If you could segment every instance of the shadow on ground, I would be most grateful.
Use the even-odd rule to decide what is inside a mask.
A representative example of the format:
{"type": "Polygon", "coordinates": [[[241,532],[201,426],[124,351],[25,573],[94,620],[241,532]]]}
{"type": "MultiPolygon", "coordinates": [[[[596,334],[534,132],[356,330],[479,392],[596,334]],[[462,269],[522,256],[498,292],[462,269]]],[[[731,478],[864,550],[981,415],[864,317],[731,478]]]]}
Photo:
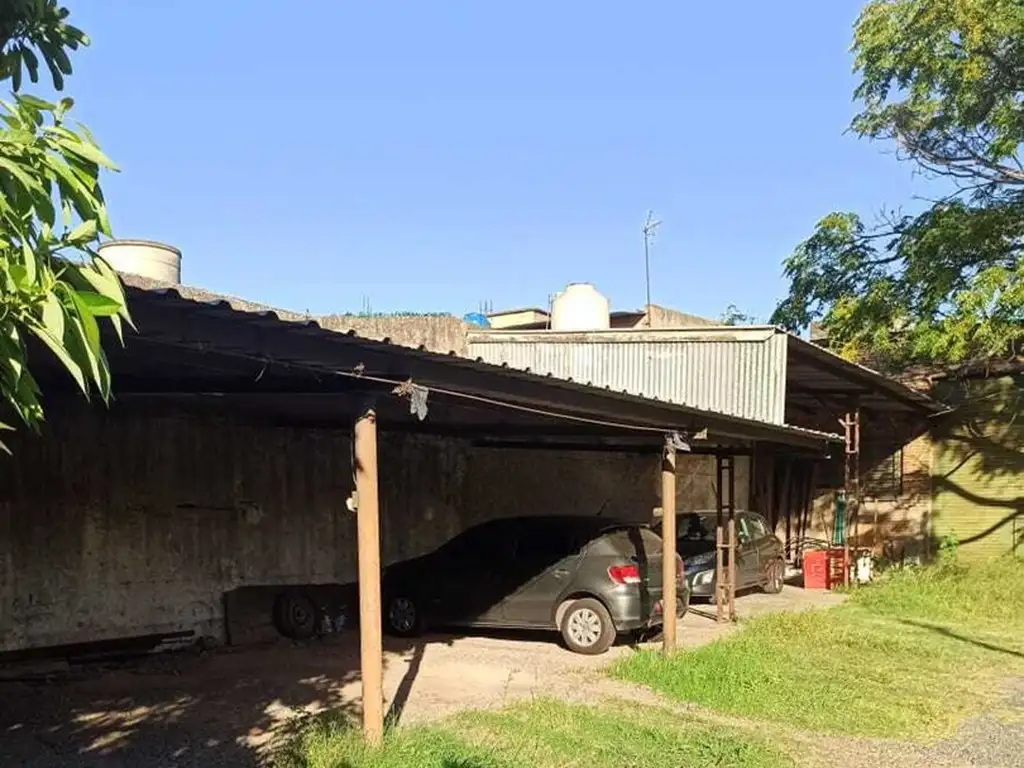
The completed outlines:
{"type": "MultiPolygon", "coordinates": [[[[113,668],[82,669],[56,680],[37,683],[13,682],[0,684],[0,764],[33,768],[80,767],[87,768],[252,766],[270,752],[274,738],[299,716],[329,708],[354,722],[360,716],[358,644],[338,635],[301,646],[284,643],[235,651],[228,649],[203,655],[191,653],[163,654],[113,668]]],[[[407,648],[392,648],[396,652],[408,652],[407,648]]]]}
{"type": "Polygon", "coordinates": [[[1024,653],[1013,649],[1000,646],[990,643],[955,632],[946,627],[929,623],[906,619],[900,619],[899,622],[905,625],[927,630],[941,635],[945,637],[978,647],[996,653],[1004,654],[1024,659],[1024,653]]]}

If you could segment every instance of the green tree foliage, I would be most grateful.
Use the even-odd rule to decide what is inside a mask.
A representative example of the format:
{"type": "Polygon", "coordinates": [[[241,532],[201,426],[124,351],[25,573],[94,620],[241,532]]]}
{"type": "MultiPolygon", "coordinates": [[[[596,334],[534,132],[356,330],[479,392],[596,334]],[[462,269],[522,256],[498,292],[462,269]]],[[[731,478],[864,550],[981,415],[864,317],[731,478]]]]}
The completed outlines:
{"type": "Polygon", "coordinates": [[[721,323],[728,326],[750,325],[756,322],[756,318],[754,316],[747,314],[742,311],[734,304],[729,304],[719,318],[721,323]]]}
{"type": "Polygon", "coordinates": [[[851,127],[861,137],[893,143],[899,156],[932,178],[941,195],[919,214],[887,213],[869,226],[856,213],[830,213],[784,263],[790,284],[790,294],[777,308],[771,321],[799,330],[822,318],[832,344],[845,356],[893,368],[917,361],[955,363],[1016,353],[1024,326],[1024,166],[1020,160],[1024,131],[1024,4],[1017,0],[875,0],[867,5],[855,25],[853,50],[860,83],[855,94],[862,108],[851,127]]]}
{"type": "MultiPolygon", "coordinates": [[[[0,5],[0,82],[11,84],[12,99],[0,102],[0,275],[0,407],[31,428],[38,428],[43,418],[39,387],[29,368],[29,350],[50,354],[65,367],[86,397],[95,392],[106,401],[111,396],[109,367],[101,345],[100,322],[109,322],[120,336],[122,321],[130,322],[120,278],[94,251],[99,236],[111,234],[99,179],[100,169],[114,169],[85,127],[68,128],[67,116],[74,103],[67,97],[54,103],[20,92],[25,77],[38,83],[41,59],[58,91],[72,68],[67,53],[89,43],[84,33],[67,23],[68,11],[53,0],[1,0],[0,5]]],[[[11,417],[0,412],[0,429],[12,429],[11,417]]]]}

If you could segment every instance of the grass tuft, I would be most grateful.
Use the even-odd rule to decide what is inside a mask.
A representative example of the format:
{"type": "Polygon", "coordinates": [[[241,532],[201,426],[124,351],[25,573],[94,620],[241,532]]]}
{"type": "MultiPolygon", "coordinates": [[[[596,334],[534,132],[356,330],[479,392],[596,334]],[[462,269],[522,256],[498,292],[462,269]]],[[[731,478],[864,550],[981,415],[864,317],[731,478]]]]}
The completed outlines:
{"type": "Polygon", "coordinates": [[[730,729],[715,728],[661,709],[609,704],[593,707],[541,699],[493,712],[468,712],[435,727],[390,730],[381,750],[370,750],[362,744],[357,731],[330,719],[314,719],[274,762],[278,768],[537,768],[638,768],[651,765],[682,766],[697,768],[782,768],[793,764],[787,756],[758,739],[730,729]]]}
{"type": "Polygon", "coordinates": [[[667,659],[654,652],[640,652],[612,667],[613,676],[651,687],[676,699],[700,704],[726,713],[785,723],[808,729],[860,735],[923,738],[949,731],[959,720],[980,710],[993,693],[992,681],[1024,667],[1024,561],[1004,560],[977,566],[916,569],[895,573],[878,584],[856,590],[847,604],[830,610],[768,616],[750,621],[740,632],[707,646],[667,659]]]}

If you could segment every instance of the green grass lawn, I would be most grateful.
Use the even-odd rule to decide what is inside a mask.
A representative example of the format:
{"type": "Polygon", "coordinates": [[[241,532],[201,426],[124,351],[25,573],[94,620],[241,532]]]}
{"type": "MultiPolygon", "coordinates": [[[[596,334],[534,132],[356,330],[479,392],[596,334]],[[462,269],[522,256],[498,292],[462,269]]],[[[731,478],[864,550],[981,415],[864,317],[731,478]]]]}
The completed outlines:
{"type": "Polygon", "coordinates": [[[500,711],[467,713],[430,728],[395,729],[387,734],[383,748],[371,751],[362,744],[359,731],[337,720],[319,718],[310,723],[274,762],[280,768],[552,768],[635,768],[658,765],[685,768],[779,768],[793,764],[783,753],[757,739],[733,730],[714,727],[677,714],[653,708],[608,704],[594,707],[544,700],[517,705],[500,711]]]}
{"type": "Polygon", "coordinates": [[[980,710],[998,690],[997,680],[1007,675],[1024,673],[1024,561],[1008,559],[970,567],[949,566],[896,572],[877,584],[855,590],[847,604],[827,611],[772,615],[750,621],[741,631],[708,646],[667,659],[654,652],[640,652],[612,667],[615,677],[649,686],[675,699],[696,703],[722,712],[823,731],[876,736],[929,737],[948,730],[959,720],[980,710]]]}

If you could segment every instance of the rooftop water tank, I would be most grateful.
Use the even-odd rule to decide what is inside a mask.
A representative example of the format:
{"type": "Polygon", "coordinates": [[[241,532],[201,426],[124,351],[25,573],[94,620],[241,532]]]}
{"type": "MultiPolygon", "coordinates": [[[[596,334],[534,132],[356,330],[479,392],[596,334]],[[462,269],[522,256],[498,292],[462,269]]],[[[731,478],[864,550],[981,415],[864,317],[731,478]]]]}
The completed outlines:
{"type": "Polygon", "coordinates": [[[607,330],[610,326],[610,309],[609,300],[597,291],[594,286],[588,283],[571,283],[553,301],[551,317],[551,329],[557,331],[580,331],[607,330]]]}
{"type": "Polygon", "coordinates": [[[181,253],[177,248],[157,242],[142,240],[113,240],[101,244],[98,249],[100,255],[116,271],[140,276],[167,283],[181,284],[181,253]]]}

